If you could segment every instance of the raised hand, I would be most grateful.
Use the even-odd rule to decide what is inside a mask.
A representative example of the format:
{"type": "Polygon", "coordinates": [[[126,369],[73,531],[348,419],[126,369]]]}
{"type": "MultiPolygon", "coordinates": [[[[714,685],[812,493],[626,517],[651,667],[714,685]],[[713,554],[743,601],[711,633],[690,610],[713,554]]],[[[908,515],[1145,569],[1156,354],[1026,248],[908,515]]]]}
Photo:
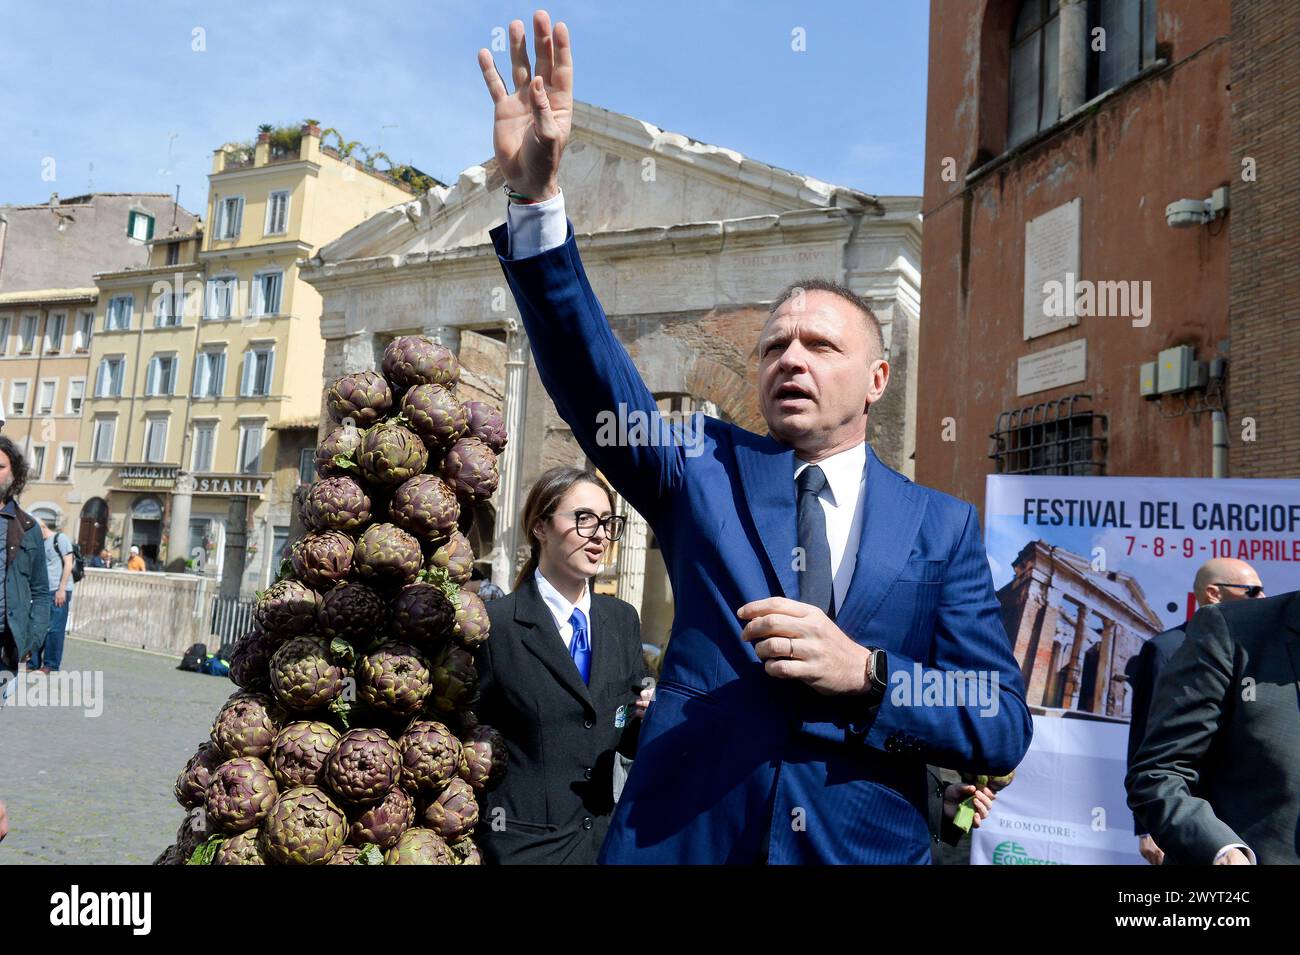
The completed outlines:
{"type": "Polygon", "coordinates": [[[536,71],[530,66],[523,22],[516,19],[508,25],[514,93],[509,93],[488,49],[478,51],[478,62],[494,104],[493,144],[498,166],[512,190],[537,201],[558,194],[558,168],[571,131],[573,107],[573,67],[567,26],[561,21],[552,29],[548,13],[538,10],[534,15],[536,71]]]}

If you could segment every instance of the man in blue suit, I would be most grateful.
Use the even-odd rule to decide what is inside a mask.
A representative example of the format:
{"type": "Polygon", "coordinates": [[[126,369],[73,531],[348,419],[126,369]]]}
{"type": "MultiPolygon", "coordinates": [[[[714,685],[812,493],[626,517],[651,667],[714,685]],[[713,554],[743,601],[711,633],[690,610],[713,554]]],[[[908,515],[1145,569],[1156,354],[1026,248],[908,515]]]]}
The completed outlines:
{"type": "Polygon", "coordinates": [[[605,863],[925,863],[930,861],[926,763],[999,775],[1014,769],[1028,748],[1032,730],[1019,671],[1002,625],[975,512],[971,505],[914,484],[879,462],[866,443],[868,413],[889,382],[879,326],[865,301],[830,281],[809,281],[780,294],[759,342],[761,410],[771,432],[765,437],[708,417],[699,430],[668,426],[589,287],[558,185],[559,162],[571,128],[573,72],[568,30],[539,11],[534,18],[537,65],[532,71],[521,21],[509,25],[514,93],[508,92],[486,49],[478,59],[495,107],[494,147],[510,196],[507,224],[491,234],[527,330],[542,382],[585,452],[654,529],[670,574],[677,610],[655,700],[642,727],[639,752],[601,852],[605,863]],[[615,441],[609,415],[638,413],[656,423],[644,440],[615,441]]]}

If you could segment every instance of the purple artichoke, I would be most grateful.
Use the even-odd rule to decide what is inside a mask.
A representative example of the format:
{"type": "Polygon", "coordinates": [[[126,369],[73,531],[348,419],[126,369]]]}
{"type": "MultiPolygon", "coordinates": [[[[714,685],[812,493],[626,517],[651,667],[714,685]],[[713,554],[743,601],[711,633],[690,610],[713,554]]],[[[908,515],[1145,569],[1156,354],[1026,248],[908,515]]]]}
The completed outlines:
{"type": "Polygon", "coordinates": [[[212,865],[266,865],[267,862],[259,847],[260,829],[254,828],[239,833],[225,840],[218,848],[212,861],[212,865]]]}
{"type": "Polygon", "coordinates": [[[419,541],[413,536],[395,525],[386,523],[372,525],[365,530],[358,541],[355,549],[354,564],[356,575],[364,582],[380,586],[399,586],[412,581],[421,570],[423,557],[419,541]]]}
{"type": "Polygon", "coordinates": [[[246,691],[241,691],[231,696],[221,709],[214,721],[211,733],[212,742],[225,758],[246,757],[264,758],[270,751],[278,731],[278,724],[282,714],[274,699],[264,694],[246,691]]]}
{"type": "Polygon", "coordinates": [[[453,645],[447,648],[432,669],[431,676],[433,691],[429,701],[430,710],[441,715],[449,715],[459,710],[470,707],[477,701],[478,677],[471,653],[461,647],[453,645]]]}
{"type": "Polygon", "coordinates": [[[465,535],[458,530],[452,532],[448,540],[431,554],[426,567],[431,570],[436,568],[445,571],[449,579],[458,586],[463,585],[471,579],[473,569],[474,557],[471,543],[465,535]]]}
{"type": "Polygon", "coordinates": [[[480,401],[469,401],[464,403],[468,427],[466,436],[482,440],[495,454],[500,455],[506,447],[508,437],[500,410],[480,401]]]}
{"type": "Polygon", "coordinates": [[[456,529],[461,507],[452,487],[440,478],[430,474],[421,474],[409,479],[396,489],[389,507],[390,520],[422,540],[433,542],[445,540],[456,529]]]}
{"type": "Polygon", "coordinates": [[[456,858],[443,838],[431,829],[411,828],[403,832],[393,847],[389,849],[385,855],[385,865],[410,865],[414,864],[437,865],[456,865],[456,858]]]}
{"type": "Polygon", "coordinates": [[[320,601],[319,595],[304,583],[293,579],[285,579],[273,584],[259,595],[254,610],[254,619],[261,629],[279,638],[306,632],[315,627],[320,601]]]}
{"type": "Polygon", "coordinates": [[[442,589],[434,584],[418,581],[402,587],[392,605],[394,629],[403,640],[429,650],[440,650],[452,634],[455,623],[455,610],[442,589]]]}
{"type": "Polygon", "coordinates": [[[399,741],[402,785],[410,792],[431,795],[437,793],[457,774],[461,757],[461,744],[444,724],[427,720],[417,720],[410,725],[399,741]]]}
{"type": "Polygon", "coordinates": [[[464,837],[449,846],[453,854],[457,858],[460,865],[483,865],[479,849],[470,837],[464,837]]]}
{"type": "Polygon", "coordinates": [[[286,642],[273,656],[271,662],[271,684],[276,697],[287,709],[298,712],[311,712],[327,706],[343,691],[345,670],[333,661],[328,640],[314,635],[303,635],[286,642]]]}
{"type": "Polygon", "coordinates": [[[270,811],[278,794],[278,789],[271,771],[261,759],[254,757],[240,757],[223,762],[213,773],[207,790],[205,803],[209,822],[218,829],[229,832],[240,832],[257,827],[270,811]]]}
{"type": "Polygon", "coordinates": [[[374,844],[386,849],[392,847],[403,832],[414,824],[416,812],[414,800],[401,786],[394,786],[380,802],[357,814],[351,821],[348,839],[354,845],[374,844]]]}
{"type": "Polygon", "coordinates": [[[472,786],[476,792],[483,793],[495,788],[504,777],[508,763],[508,754],[504,738],[497,730],[485,725],[479,725],[460,737],[462,753],[458,768],[458,775],[472,786]]]}
{"type": "Polygon", "coordinates": [[[280,864],[313,865],[326,863],[345,843],[348,823],[343,812],[320,788],[304,786],[288,790],[275,801],[262,826],[260,847],[267,859],[280,864]]]}
{"type": "Polygon", "coordinates": [[[469,783],[455,776],[437,796],[424,804],[420,817],[423,825],[437,832],[447,841],[454,841],[471,833],[480,818],[475,793],[469,783]]]}
{"type": "Polygon", "coordinates": [[[357,661],[356,674],[358,693],[361,700],[374,709],[400,716],[412,716],[421,709],[431,690],[429,668],[415,646],[393,641],[384,641],[373,647],[357,661]]]}
{"type": "Polygon", "coordinates": [[[344,735],[331,753],[325,767],[324,777],[332,789],[350,806],[367,806],[381,801],[393,787],[400,775],[402,760],[398,746],[389,735],[378,729],[354,729],[344,735]]]}
{"type": "Polygon", "coordinates": [[[350,477],[341,476],[325,478],[313,484],[308,491],[302,506],[302,517],[305,524],[314,531],[336,530],[351,533],[359,530],[371,520],[371,499],[361,485],[350,477]]]}
{"type": "Polygon", "coordinates": [[[462,647],[471,650],[475,649],[489,638],[490,621],[485,604],[477,594],[467,590],[459,590],[459,607],[456,613],[455,638],[462,647]]]}
{"type": "Polygon", "coordinates": [[[358,463],[365,478],[373,484],[382,487],[394,487],[423,472],[428,462],[428,449],[416,433],[398,423],[380,422],[367,429],[364,434],[358,456],[358,463]]]}
{"type": "Polygon", "coordinates": [[[360,847],[349,845],[344,845],[329,858],[328,865],[361,865],[360,859],[362,850],[360,847]]]}
{"type": "Polygon", "coordinates": [[[388,604],[378,593],[366,585],[351,581],[344,581],[324,594],[319,614],[319,632],[330,638],[340,638],[355,644],[363,644],[377,633],[383,633],[388,626],[389,616],[388,604]]]}
{"type": "Polygon", "coordinates": [[[411,428],[431,451],[441,453],[466,434],[469,425],[466,411],[448,388],[435,384],[425,384],[412,387],[402,398],[402,417],[408,421],[411,428]]]}
{"type": "Polygon", "coordinates": [[[258,626],[254,625],[246,634],[237,641],[231,654],[229,676],[236,685],[244,689],[264,692],[270,689],[269,674],[269,660],[279,642],[277,638],[261,630],[258,626]]]}
{"type": "Polygon", "coordinates": [[[392,389],[384,376],[374,371],[364,371],[359,373],[346,375],[336,380],[326,394],[326,402],[330,415],[336,422],[345,423],[350,421],[358,428],[367,428],[386,415],[391,408],[394,400],[392,389]]]}
{"type": "Polygon", "coordinates": [[[459,380],[460,368],[457,358],[450,350],[426,338],[415,336],[402,336],[389,343],[385,350],[382,361],[383,373],[396,389],[401,390],[428,383],[446,385],[453,385],[459,380]]]}
{"type": "Polygon", "coordinates": [[[322,478],[354,473],[356,469],[356,455],[360,447],[363,431],[358,426],[342,425],[329,432],[317,447],[314,457],[316,474],[322,478]]]}
{"type": "Polygon", "coordinates": [[[175,783],[174,792],[177,800],[184,809],[192,809],[202,804],[212,773],[226,758],[218,748],[210,742],[204,742],[190,758],[175,783]]]}
{"type": "Polygon", "coordinates": [[[290,549],[290,559],[297,578],[316,590],[324,590],[347,577],[351,570],[355,545],[353,539],[343,532],[330,530],[308,534],[293,543],[290,549]]]}
{"type": "Polygon", "coordinates": [[[477,502],[487,501],[498,488],[499,476],[496,456],[487,444],[476,438],[464,438],[454,442],[442,463],[442,474],[460,497],[477,502]]]}
{"type": "Polygon", "coordinates": [[[176,835],[175,850],[180,864],[186,864],[194,849],[218,832],[206,810],[196,810],[189,813],[178,829],[176,835]]]}
{"type": "Polygon", "coordinates": [[[316,721],[302,721],[289,724],[277,736],[269,758],[269,765],[280,787],[287,789],[295,787],[320,785],[319,778],[328,755],[340,739],[340,733],[327,723],[316,721]]]}

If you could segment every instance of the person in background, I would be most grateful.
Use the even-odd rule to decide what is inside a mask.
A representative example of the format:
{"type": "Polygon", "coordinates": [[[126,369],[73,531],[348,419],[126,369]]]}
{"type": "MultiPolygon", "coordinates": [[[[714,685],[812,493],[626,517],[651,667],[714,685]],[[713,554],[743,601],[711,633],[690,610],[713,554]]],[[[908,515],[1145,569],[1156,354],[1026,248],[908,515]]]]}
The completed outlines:
{"type": "Polygon", "coordinates": [[[29,669],[47,673],[60,670],[63,655],[67,623],[74,585],[72,575],[74,559],[72,542],[62,530],[50,526],[43,521],[39,525],[44,540],[45,556],[52,601],[49,626],[44,641],[33,649],[29,669]]]}
{"type": "Polygon", "coordinates": [[[475,593],[485,602],[505,596],[505,592],[491,580],[490,566],[485,570],[482,565],[476,564],[472,571],[471,579],[465,589],[475,593]]]}
{"type": "Polygon", "coordinates": [[[133,545],[130,549],[130,556],[127,565],[127,570],[134,572],[143,572],[147,570],[147,566],[138,546],[133,545]]]}
{"type": "Polygon", "coordinates": [[[5,804],[0,800],[0,842],[7,836],[9,829],[7,811],[5,804]]]}
{"type": "MultiPolygon", "coordinates": [[[[1132,691],[1131,716],[1127,752],[1128,769],[1132,769],[1134,758],[1143,740],[1147,728],[1154,690],[1158,677],[1185,639],[1185,626],[1170,629],[1146,641],[1136,655],[1130,658],[1126,672],[1132,691]]],[[[1203,564],[1195,575],[1193,587],[1198,609],[1220,603],[1264,596],[1264,591],[1259,576],[1251,564],[1231,558],[1215,558],[1203,564]]],[[[1143,823],[1135,815],[1135,833],[1139,841],[1139,852],[1150,865],[1163,864],[1164,853],[1156,843],[1143,823]]]]}
{"type": "Polygon", "coordinates": [[[27,464],[19,448],[7,437],[0,435],[0,520],[5,546],[0,547],[0,572],[3,576],[3,585],[0,589],[0,618],[3,622],[3,631],[0,635],[0,673],[16,674],[19,663],[26,660],[48,631],[51,605],[42,534],[37,521],[18,506],[17,499],[26,486],[27,464]]]}
{"type": "Polygon", "coordinates": [[[86,566],[102,569],[108,569],[111,565],[111,557],[107,549],[103,549],[98,554],[94,554],[86,560],[86,566]]]}
{"type": "Polygon", "coordinates": [[[553,468],[542,475],[526,497],[521,526],[528,535],[531,552],[510,594],[487,603],[491,637],[475,652],[481,692],[475,715],[506,738],[509,770],[500,786],[486,795],[479,839],[485,862],[499,864],[594,864],[614,808],[620,755],[633,759],[642,714],[650,700],[641,653],[640,624],[635,608],[617,598],[594,593],[590,584],[611,544],[621,536],[625,519],[613,513],[613,493],[598,475],[574,468],[553,468]]]}
{"type": "Polygon", "coordinates": [[[1300,657],[1300,591],[1273,597],[1223,602],[1200,609],[1187,626],[1185,640],[1166,665],[1155,685],[1148,727],[1125,779],[1129,806],[1166,854],[1165,865],[1300,864],[1297,831],[1300,823],[1300,709],[1297,705],[1297,661],[1300,657]]]}

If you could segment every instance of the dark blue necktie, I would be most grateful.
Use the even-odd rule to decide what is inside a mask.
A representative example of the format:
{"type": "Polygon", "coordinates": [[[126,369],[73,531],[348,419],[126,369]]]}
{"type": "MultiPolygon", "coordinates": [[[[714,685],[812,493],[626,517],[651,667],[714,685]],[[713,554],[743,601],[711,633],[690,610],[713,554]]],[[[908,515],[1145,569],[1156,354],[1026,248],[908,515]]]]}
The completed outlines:
{"type": "Polygon", "coordinates": [[[580,609],[575,608],[569,620],[573,630],[570,645],[570,653],[585,684],[589,684],[591,652],[586,617],[580,609]]]}
{"type": "Polygon", "coordinates": [[[827,480],[821,468],[814,464],[802,469],[797,479],[797,516],[798,542],[803,558],[803,568],[799,573],[800,601],[820,608],[834,619],[833,588],[830,553],[824,511],[817,495],[827,486],[827,480]]]}

